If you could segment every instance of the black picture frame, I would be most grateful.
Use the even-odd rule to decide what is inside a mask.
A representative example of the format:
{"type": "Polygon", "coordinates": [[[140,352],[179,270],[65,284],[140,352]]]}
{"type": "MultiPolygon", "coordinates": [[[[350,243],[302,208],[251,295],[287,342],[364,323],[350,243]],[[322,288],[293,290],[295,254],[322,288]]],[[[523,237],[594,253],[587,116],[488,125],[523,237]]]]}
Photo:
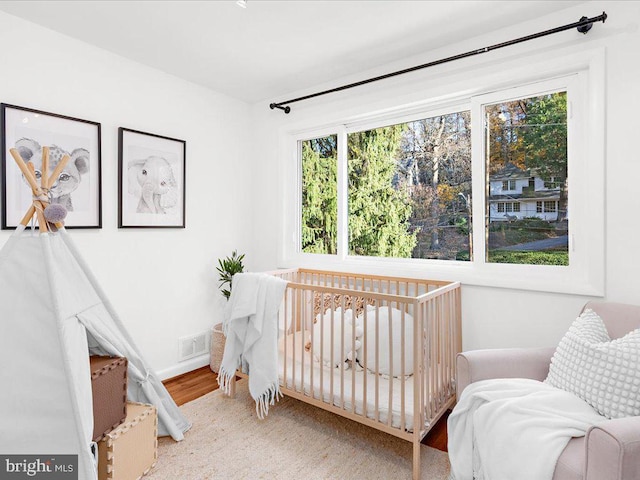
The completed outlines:
{"type": "Polygon", "coordinates": [[[2,103],[0,107],[1,157],[1,172],[2,208],[1,216],[2,230],[16,229],[32,200],[32,193],[9,152],[13,148],[17,148],[25,161],[32,161],[37,171],[41,159],[42,146],[48,146],[50,150],[50,174],[57,164],[57,160],[64,154],[69,154],[71,159],[52,188],[50,194],[51,203],[59,203],[67,207],[66,228],[102,228],[101,144],[101,123],[35,109],[2,103]]]}
{"type": "Polygon", "coordinates": [[[118,131],[118,228],[186,228],[186,141],[156,134],[120,127],[118,131]]]}

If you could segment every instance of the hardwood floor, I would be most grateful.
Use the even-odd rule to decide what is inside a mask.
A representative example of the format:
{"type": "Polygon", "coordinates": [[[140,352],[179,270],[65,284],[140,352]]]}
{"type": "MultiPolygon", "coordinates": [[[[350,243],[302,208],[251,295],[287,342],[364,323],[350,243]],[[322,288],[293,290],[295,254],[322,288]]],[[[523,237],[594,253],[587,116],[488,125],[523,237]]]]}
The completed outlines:
{"type": "MultiPolygon", "coordinates": [[[[193,371],[164,381],[163,383],[177,404],[181,405],[206,394],[218,388],[217,379],[217,375],[208,368],[210,367],[206,366],[193,371]]],[[[447,452],[447,439],[446,422],[448,415],[448,411],[436,424],[423,440],[422,443],[429,446],[447,452]]]]}
{"type": "Polygon", "coordinates": [[[212,371],[209,366],[205,366],[187,373],[165,380],[163,383],[171,395],[178,406],[182,405],[199,397],[211,392],[218,388],[217,378],[217,374],[212,371]]]}

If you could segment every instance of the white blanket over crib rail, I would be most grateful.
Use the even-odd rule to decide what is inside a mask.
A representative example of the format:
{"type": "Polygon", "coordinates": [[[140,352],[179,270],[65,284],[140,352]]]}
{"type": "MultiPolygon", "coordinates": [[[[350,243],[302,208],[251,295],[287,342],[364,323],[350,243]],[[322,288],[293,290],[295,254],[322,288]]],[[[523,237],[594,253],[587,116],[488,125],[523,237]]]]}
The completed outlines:
{"type": "Polygon", "coordinates": [[[249,387],[251,395],[256,401],[256,409],[259,419],[268,414],[269,405],[273,405],[280,395],[277,370],[278,309],[286,286],[286,281],[270,275],[254,273],[239,273],[234,276],[234,287],[231,294],[223,326],[227,339],[218,377],[218,382],[222,390],[229,395],[231,381],[242,364],[247,374],[250,368],[249,387]]]}

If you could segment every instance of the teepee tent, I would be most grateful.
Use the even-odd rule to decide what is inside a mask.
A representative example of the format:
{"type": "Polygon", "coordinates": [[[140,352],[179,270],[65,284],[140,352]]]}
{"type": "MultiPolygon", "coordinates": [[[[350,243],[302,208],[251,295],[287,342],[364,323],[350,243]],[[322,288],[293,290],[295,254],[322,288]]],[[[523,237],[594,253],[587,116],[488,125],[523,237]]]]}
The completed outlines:
{"type": "MultiPolygon", "coordinates": [[[[4,455],[78,455],[78,478],[92,480],[97,478],[95,449],[92,443],[93,420],[89,354],[124,356],[128,359],[128,397],[132,401],[154,404],[158,410],[158,430],[160,435],[170,435],[179,441],[190,426],[156,375],[150,370],[61,223],[55,225],[45,220],[47,177],[42,176],[42,186],[35,185],[35,177],[16,152],[11,151],[34,191],[34,202],[21,223],[0,252],[0,408],[0,452],[4,455]],[[38,219],[39,231],[25,229],[34,213],[38,219]]],[[[46,146],[43,150],[43,172],[45,168],[46,146]]]]}

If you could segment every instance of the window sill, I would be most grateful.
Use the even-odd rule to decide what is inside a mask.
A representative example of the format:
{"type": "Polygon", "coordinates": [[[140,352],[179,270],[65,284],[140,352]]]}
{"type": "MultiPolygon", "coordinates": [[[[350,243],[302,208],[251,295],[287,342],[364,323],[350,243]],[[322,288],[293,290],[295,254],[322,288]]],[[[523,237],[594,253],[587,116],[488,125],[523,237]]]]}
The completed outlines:
{"type": "Polygon", "coordinates": [[[311,254],[299,254],[288,258],[282,258],[278,267],[287,268],[300,267],[350,272],[359,272],[371,274],[391,275],[449,281],[459,281],[463,284],[499,288],[601,297],[604,296],[604,278],[589,278],[586,268],[555,266],[474,263],[456,261],[421,259],[377,258],[349,256],[343,259],[333,255],[311,254]]]}

